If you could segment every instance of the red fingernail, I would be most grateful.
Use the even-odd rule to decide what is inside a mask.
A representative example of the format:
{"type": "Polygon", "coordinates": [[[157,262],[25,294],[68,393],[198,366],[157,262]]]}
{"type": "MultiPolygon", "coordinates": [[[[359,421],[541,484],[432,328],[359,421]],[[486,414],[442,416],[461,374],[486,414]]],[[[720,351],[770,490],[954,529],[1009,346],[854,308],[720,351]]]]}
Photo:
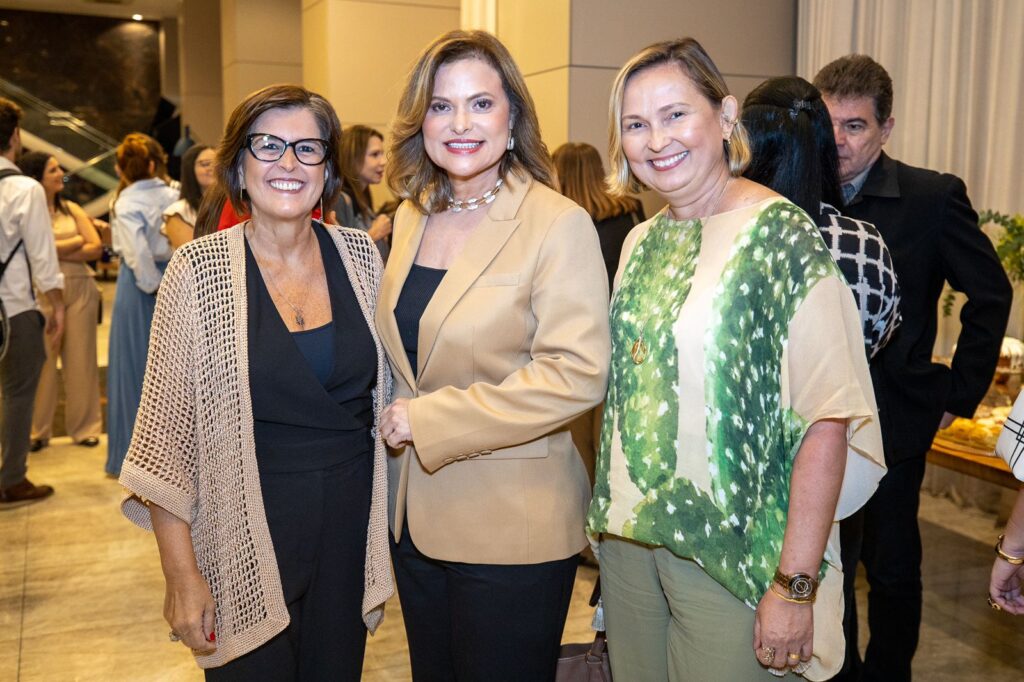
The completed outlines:
{"type": "Polygon", "coordinates": [[[208,641],[212,642],[216,642],[216,637],[215,632],[211,631],[208,638],[208,641]]]}

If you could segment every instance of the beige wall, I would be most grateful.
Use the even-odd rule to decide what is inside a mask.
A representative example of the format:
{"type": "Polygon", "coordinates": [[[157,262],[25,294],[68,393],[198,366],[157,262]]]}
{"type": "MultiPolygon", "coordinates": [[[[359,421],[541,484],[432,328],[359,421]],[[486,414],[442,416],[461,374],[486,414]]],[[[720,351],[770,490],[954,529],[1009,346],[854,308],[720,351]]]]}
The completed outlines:
{"type": "Polygon", "coordinates": [[[180,103],[183,124],[190,126],[193,139],[204,144],[216,145],[222,134],[224,120],[221,57],[221,22],[218,2],[209,0],[183,0],[178,18],[179,42],[180,103]]]}
{"type": "MultiPolygon", "coordinates": [[[[386,138],[408,72],[418,55],[429,42],[444,32],[458,28],[460,20],[460,0],[302,0],[302,76],[305,86],[325,96],[334,106],[343,125],[362,124],[378,129],[386,138]]],[[[372,188],[376,204],[389,197],[382,185],[372,188]]]]}
{"type": "Polygon", "coordinates": [[[221,42],[221,59],[223,90],[223,115],[226,119],[237,104],[248,94],[260,88],[277,83],[302,83],[302,0],[220,0],[221,42]]]}

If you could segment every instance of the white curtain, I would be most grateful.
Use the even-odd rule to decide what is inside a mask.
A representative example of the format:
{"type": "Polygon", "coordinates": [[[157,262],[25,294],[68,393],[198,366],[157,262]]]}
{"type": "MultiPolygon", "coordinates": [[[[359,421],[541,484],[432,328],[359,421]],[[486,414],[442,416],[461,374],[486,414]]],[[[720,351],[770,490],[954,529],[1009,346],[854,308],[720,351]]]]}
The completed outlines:
{"type": "MultiPolygon", "coordinates": [[[[910,164],[956,174],[966,182],[974,208],[1024,215],[1024,16],[1024,0],[799,0],[797,73],[810,81],[820,68],[837,57],[856,52],[869,55],[885,67],[893,79],[895,128],[885,150],[893,157],[910,164]]],[[[946,355],[959,332],[957,309],[941,326],[936,351],[946,355]]],[[[1019,298],[1011,315],[1009,334],[1020,337],[1024,320],[1019,298]]]]}

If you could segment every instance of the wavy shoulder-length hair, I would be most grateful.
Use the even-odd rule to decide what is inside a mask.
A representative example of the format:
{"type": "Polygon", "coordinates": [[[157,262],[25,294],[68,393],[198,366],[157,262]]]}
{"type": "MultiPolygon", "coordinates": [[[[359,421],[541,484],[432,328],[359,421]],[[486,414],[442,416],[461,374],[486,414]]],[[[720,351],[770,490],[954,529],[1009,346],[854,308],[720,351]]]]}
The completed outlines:
{"type": "Polygon", "coordinates": [[[248,152],[248,134],[255,132],[252,128],[256,121],[262,114],[275,109],[308,109],[316,120],[322,138],[327,141],[328,152],[323,164],[326,174],[322,198],[324,206],[333,206],[341,187],[341,170],[339,160],[341,125],[333,106],[322,96],[297,85],[281,84],[264,87],[248,95],[236,107],[229,118],[223,139],[217,150],[216,171],[219,184],[236,210],[248,213],[252,210],[242,185],[242,156],[248,152]]]}
{"type": "Polygon", "coordinates": [[[586,143],[569,142],[562,145],[555,150],[552,157],[556,171],[560,191],[565,196],[571,199],[587,211],[596,222],[639,210],[639,200],[629,196],[611,196],[604,182],[605,172],[599,152],[595,147],[586,143]]]}
{"type": "Polygon", "coordinates": [[[502,178],[511,171],[524,178],[528,176],[554,189],[551,161],[541,135],[535,107],[522,75],[506,47],[494,36],[486,32],[455,30],[440,36],[424,50],[413,67],[403,90],[392,130],[388,161],[388,185],[396,195],[411,202],[421,212],[430,213],[446,205],[454,197],[448,175],[430,160],[425,151],[422,128],[433,95],[436,72],[442,65],[468,58],[480,58],[493,67],[500,77],[504,93],[509,99],[515,145],[513,150],[506,152],[499,163],[499,173],[502,178]]]}
{"type": "MultiPolygon", "coordinates": [[[[676,64],[706,98],[714,108],[720,110],[724,98],[730,95],[727,85],[719,70],[699,42],[691,37],[657,43],[645,48],[633,57],[621,68],[614,81],[609,106],[609,159],[611,168],[606,181],[612,194],[617,196],[644,191],[648,188],[632,173],[622,148],[621,120],[625,89],[630,78],[641,71],[663,64],[676,64]]],[[[740,176],[750,161],[751,155],[746,132],[741,122],[737,120],[728,139],[723,141],[723,156],[733,176],[740,176]]]]}

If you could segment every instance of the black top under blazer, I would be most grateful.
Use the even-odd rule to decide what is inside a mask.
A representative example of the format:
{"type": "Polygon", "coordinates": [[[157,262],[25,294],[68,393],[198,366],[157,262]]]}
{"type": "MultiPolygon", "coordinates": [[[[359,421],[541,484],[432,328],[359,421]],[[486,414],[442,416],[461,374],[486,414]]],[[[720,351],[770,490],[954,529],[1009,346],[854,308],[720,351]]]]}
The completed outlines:
{"type": "Polygon", "coordinates": [[[861,190],[843,210],[844,214],[873,223],[879,229],[892,255],[901,292],[903,321],[892,340],[875,356],[870,365],[878,405],[887,464],[926,455],[944,411],[970,418],[988,389],[998,358],[1012,300],[1012,288],[990,241],[980,228],[962,180],[953,175],[917,168],[894,160],[883,153],[872,167],[861,190]],[[961,311],[962,327],[951,369],[931,361],[937,328],[937,305],[946,282],[968,298],[961,311]]]}

